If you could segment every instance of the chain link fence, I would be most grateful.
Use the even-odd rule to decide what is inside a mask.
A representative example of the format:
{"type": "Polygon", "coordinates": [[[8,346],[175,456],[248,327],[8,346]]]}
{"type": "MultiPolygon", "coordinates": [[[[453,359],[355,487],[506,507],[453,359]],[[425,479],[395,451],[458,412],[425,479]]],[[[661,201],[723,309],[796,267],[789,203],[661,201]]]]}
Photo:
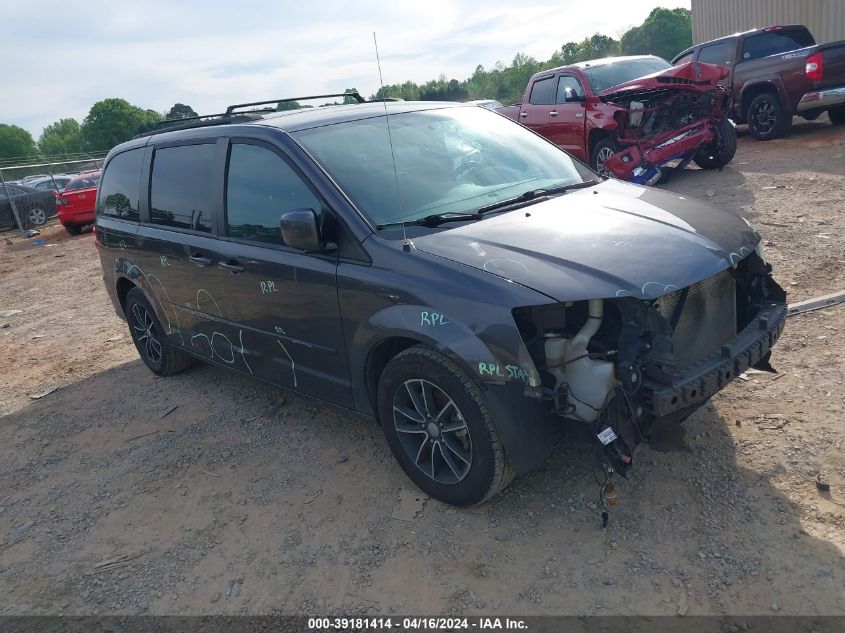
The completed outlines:
{"type": "Polygon", "coordinates": [[[22,233],[26,230],[39,227],[57,214],[56,197],[76,175],[89,171],[98,170],[102,167],[106,152],[98,153],[82,153],[57,156],[42,156],[23,158],[0,159],[0,231],[17,230],[22,233]]]}

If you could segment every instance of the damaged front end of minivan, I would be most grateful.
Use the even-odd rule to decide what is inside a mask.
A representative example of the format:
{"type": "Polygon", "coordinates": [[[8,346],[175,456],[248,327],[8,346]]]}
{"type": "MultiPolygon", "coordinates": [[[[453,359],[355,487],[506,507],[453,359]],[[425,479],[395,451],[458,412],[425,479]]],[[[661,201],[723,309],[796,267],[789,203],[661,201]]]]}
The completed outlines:
{"type": "Polygon", "coordinates": [[[729,93],[717,84],[729,71],[723,66],[692,62],[616,86],[601,93],[602,101],[619,107],[613,114],[616,123],[615,152],[603,162],[604,167],[616,178],[642,184],[654,184],[667,173],[670,166],[681,169],[693,160],[704,169],[720,168],[732,161],[736,148],[736,130],[728,118],[729,93]]]}
{"type": "Polygon", "coordinates": [[[684,288],[663,287],[656,290],[668,291],[656,298],[644,298],[655,290],[643,287],[639,297],[625,290],[614,297],[514,309],[515,322],[538,371],[542,387],[530,389],[532,396],[549,400],[554,413],[572,423],[573,427],[592,436],[602,446],[607,464],[623,476],[632,465],[634,447],[648,439],[652,425],[660,419],[681,422],[748,367],[769,368],[770,350],[782,332],[787,311],[786,295],[770,275],[771,268],[757,251],[752,251],[718,274],[684,288]]]}

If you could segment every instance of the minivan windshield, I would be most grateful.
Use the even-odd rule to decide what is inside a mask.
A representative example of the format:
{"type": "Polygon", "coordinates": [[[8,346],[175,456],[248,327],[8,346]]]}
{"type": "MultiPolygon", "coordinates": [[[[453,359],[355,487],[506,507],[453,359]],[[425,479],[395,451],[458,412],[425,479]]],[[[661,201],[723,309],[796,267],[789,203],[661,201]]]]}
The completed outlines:
{"type": "Polygon", "coordinates": [[[538,190],[578,185],[597,178],[589,169],[552,144],[499,114],[477,107],[450,107],[439,109],[389,114],[389,125],[384,115],[298,131],[293,135],[325,169],[361,212],[375,225],[414,221],[435,214],[472,214],[484,207],[538,190]]]}
{"type": "Polygon", "coordinates": [[[608,88],[657,72],[673,67],[668,62],[658,57],[643,57],[645,58],[627,59],[586,67],[583,70],[593,90],[597,94],[608,88]]]}

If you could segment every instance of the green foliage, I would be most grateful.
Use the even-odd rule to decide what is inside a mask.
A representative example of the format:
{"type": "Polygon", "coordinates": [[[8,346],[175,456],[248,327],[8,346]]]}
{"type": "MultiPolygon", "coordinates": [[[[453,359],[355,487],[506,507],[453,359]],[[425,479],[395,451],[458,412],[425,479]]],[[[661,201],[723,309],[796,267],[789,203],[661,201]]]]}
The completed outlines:
{"type": "Polygon", "coordinates": [[[276,110],[277,112],[300,109],[303,106],[296,101],[286,101],[284,102],[279,102],[277,105],[276,110]]]}
{"type": "Polygon", "coordinates": [[[0,124],[0,158],[12,158],[34,156],[37,152],[37,148],[34,140],[29,132],[15,125],[0,124]]]}
{"type": "Polygon", "coordinates": [[[522,53],[517,53],[509,67],[500,62],[488,71],[480,64],[468,79],[461,81],[454,79],[447,81],[445,75],[420,85],[411,81],[382,87],[371,98],[393,97],[408,100],[445,100],[496,99],[504,103],[518,102],[522,97],[528,81],[533,74],[542,70],[610,56],[634,54],[651,54],[670,59],[674,55],[692,44],[690,10],[655,8],[641,26],[634,27],[625,33],[619,41],[608,36],[597,33],[579,42],[569,41],[554,52],[549,60],[542,62],[522,53]]]}
{"type": "Polygon", "coordinates": [[[164,119],[184,119],[198,116],[198,113],[193,110],[190,106],[180,103],[176,103],[165,115],[164,119]]]}
{"type": "Polygon", "coordinates": [[[624,54],[629,55],[650,54],[669,59],[682,50],[692,45],[692,37],[690,11],[682,8],[673,9],[655,8],[640,26],[632,28],[621,37],[621,49],[624,54]]]}
{"type": "Polygon", "coordinates": [[[82,152],[82,139],[80,129],[80,125],[74,118],[63,118],[56,122],[49,125],[44,128],[38,142],[38,146],[41,153],[45,155],[63,155],[82,152]]]}
{"type": "Polygon", "coordinates": [[[152,110],[140,108],[129,103],[125,99],[111,98],[96,102],[91,108],[81,127],[81,134],[83,142],[83,149],[90,151],[100,151],[107,150],[130,139],[136,134],[151,130],[161,119],[161,114],[152,110]]]}

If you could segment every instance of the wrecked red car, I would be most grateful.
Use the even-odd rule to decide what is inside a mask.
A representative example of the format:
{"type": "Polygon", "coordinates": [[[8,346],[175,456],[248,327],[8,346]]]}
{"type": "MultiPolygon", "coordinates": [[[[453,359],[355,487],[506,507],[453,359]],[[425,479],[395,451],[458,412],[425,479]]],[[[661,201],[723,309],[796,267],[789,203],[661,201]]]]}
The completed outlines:
{"type": "Polygon", "coordinates": [[[717,65],[694,62],[673,67],[663,59],[653,56],[634,56],[594,60],[548,70],[536,74],[529,80],[522,104],[503,108],[496,111],[527,126],[593,167],[599,174],[644,184],[653,184],[665,173],[668,166],[683,167],[691,161],[706,169],[720,168],[730,162],[736,150],[736,133],[733,125],[727,118],[729,95],[717,82],[727,76],[728,69],[717,65]]]}

